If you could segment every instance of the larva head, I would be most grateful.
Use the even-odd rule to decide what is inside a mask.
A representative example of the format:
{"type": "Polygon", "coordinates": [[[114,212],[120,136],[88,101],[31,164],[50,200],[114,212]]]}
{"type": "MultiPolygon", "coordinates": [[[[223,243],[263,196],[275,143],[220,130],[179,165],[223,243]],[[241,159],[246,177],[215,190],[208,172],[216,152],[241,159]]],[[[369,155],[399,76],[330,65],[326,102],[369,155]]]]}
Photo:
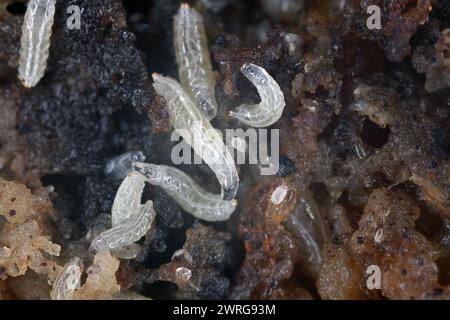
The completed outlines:
{"type": "Polygon", "coordinates": [[[35,16],[42,19],[42,18],[47,19],[53,19],[53,17],[55,13],[55,8],[56,0],[32,0],[28,3],[27,14],[28,15],[35,16]]]}
{"type": "Polygon", "coordinates": [[[217,113],[217,108],[211,104],[210,99],[203,98],[199,103],[200,103],[202,111],[203,109],[208,120],[214,119],[216,117],[217,113]]]}
{"type": "Polygon", "coordinates": [[[191,23],[195,21],[196,20],[202,20],[201,16],[195,9],[190,7],[188,3],[182,3],[180,6],[178,13],[175,18],[176,19],[182,19],[181,21],[185,23],[191,23]]]}
{"type": "Polygon", "coordinates": [[[26,14],[29,15],[34,15],[36,14],[40,4],[41,0],[30,0],[27,6],[27,10],[26,14]]]}
{"type": "Polygon", "coordinates": [[[168,77],[160,75],[161,74],[153,73],[152,77],[154,81],[153,86],[157,94],[161,95],[163,97],[168,101],[176,95],[178,95],[176,96],[182,95],[183,91],[180,84],[175,79],[168,77]]]}
{"type": "Polygon", "coordinates": [[[20,79],[22,83],[25,88],[29,89],[35,87],[37,85],[38,81],[32,81],[29,79],[27,79],[19,75],[19,81],[20,79]]]}
{"type": "Polygon", "coordinates": [[[151,179],[156,177],[157,173],[156,166],[152,164],[150,164],[139,162],[133,162],[132,166],[135,171],[141,174],[148,179],[151,179]]]}
{"type": "Polygon", "coordinates": [[[241,71],[243,75],[244,75],[251,80],[251,78],[252,78],[257,74],[258,70],[259,67],[251,63],[244,63],[241,67],[241,71]]]}
{"type": "Polygon", "coordinates": [[[236,196],[239,186],[239,184],[232,184],[221,190],[221,196],[223,200],[231,200],[236,196]]]}
{"type": "Polygon", "coordinates": [[[263,84],[265,78],[270,77],[264,68],[261,67],[251,63],[244,63],[241,68],[241,70],[242,74],[250,80],[254,85],[258,87],[258,85],[263,84]]]}
{"type": "Polygon", "coordinates": [[[45,3],[45,15],[46,19],[53,19],[55,12],[55,10],[56,0],[40,0],[45,3]]]}
{"type": "Polygon", "coordinates": [[[191,9],[188,3],[182,3],[180,6],[179,11],[178,11],[180,15],[184,15],[188,14],[190,9],[191,9]]]}

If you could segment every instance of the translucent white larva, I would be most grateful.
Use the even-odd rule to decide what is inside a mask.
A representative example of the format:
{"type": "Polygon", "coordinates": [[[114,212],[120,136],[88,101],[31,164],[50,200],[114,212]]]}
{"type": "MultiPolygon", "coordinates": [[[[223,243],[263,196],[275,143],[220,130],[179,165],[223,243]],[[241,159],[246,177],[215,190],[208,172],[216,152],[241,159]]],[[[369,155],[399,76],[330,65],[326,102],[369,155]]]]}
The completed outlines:
{"type": "Polygon", "coordinates": [[[93,239],[91,246],[91,250],[95,252],[100,252],[106,250],[115,250],[138,241],[143,236],[144,236],[151,227],[153,221],[156,215],[154,210],[152,201],[148,201],[141,209],[137,216],[131,216],[129,220],[125,223],[112,228],[103,232],[93,239]]]}
{"type": "Polygon", "coordinates": [[[278,205],[285,199],[287,194],[288,194],[289,189],[287,185],[283,184],[282,184],[275,189],[271,196],[271,200],[273,204],[278,205]]]}
{"type": "Polygon", "coordinates": [[[137,258],[142,251],[142,247],[141,245],[136,243],[132,243],[132,244],[127,245],[114,249],[110,251],[113,256],[119,259],[127,260],[131,260],[137,258]]]}
{"type": "Polygon", "coordinates": [[[65,265],[63,269],[57,277],[53,284],[50,294],[52,300],[71,300],[76,289],[80,287],[81,274],[82,270],[82,261],[78,258],[73,258],[70,262],[65,265]]]}
{"type": "MultiPolygon", "coordinates": [[[[129,221],[133,216],[137,216],[142,208],[141,201],[141,195],[145,186],[145,178],[140,174],[136,172],[130,172],[124,179],[118,189],[112,208],[111,214],[112,226],[115,227],[123,224],[129,221]]],[[[131,163],[130,168],[131,170],[131,163]]]]}
{"type": "Polygon", "coordinates": [[[215,174],[222,188],[221,195],[224,200],[230,200],[234,198],[237,192],[239,185],[239,178],[234,160],[228,149],[226,147],[220,135],[211,125],[205,116],[195,106],[194,102],[177,81],[169,77],[153,74],[154,83],[153,85],[157,93],[165,98],[169,111],[170,120],[172,125],[175,129],[212,170],[215,174]]]}
{"type": "Polygon", "coordinates": [[[230,112],[230,116],[234,117],[244,124],[254,127],[266,127],[276,123],[282,115],[285,105],[284,96],[279,86],[276,82],[267,72],[264,68],[250,63],[245,63],[241,68],[241,72],[254,84],[260,96],[261,100],[259,104],[250,105],[244,104],[238,107],[233,111],[230,112]]]}
{"type": "Polygon", "coordinates": [[[209,120],[213,119],[217,113],[217,104],[215,96],[215,84],[204,25],[202,16],[194,9],[190,8],[188,4],[182,4],[178,12],[174,18],[174,41],[175,53],[178,66],[179,76],[181,84],[190,95],[196,104],[209,120]]]}
{"type": "Polygon", "coordinates": [[[143,163],[134,163],[133,166],[135,170],[145,176],[148,182],[154,185],[159,186],[165,190],[184,210],[190,213],[197,218],[212,222],[228,220],[231,215],[235,210],[237,203],[235,199],[228,201],[221,199],[219,195],[213,194],[206,191],[202,188],[189,176],[183,172],[175,168],[162,165],[149,164],[143,163]]]}
{"type": "Polygon", "coordinates": [[[19,78],[25,87],[30,88],[35,86],[43,76],[47,65],[47,61],[49,54],[50,40],[55,11],[55,4],[56,0],[30,0],[28,6],[23,24],[22,31],[19,66],[19,78]]]}
{"type": "Polygon", "coordinates": [[[118,156],[108,161],[108,162],[105,168],[105,174],[112,176],[115,180],[120,180],[124,179],[127,174],[131,171],[131,164],[134,162],[141,162],[145,161],[146,157],[144,155],[141,151],[132,151],[118,156]]]}

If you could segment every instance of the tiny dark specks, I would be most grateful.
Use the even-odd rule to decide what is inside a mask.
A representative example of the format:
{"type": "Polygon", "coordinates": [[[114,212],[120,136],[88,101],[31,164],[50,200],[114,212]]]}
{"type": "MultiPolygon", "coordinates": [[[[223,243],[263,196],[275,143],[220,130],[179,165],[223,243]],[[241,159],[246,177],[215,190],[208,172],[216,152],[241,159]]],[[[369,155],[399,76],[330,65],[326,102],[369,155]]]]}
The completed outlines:
{"type": "Polygon", "coordinates": [[[16,215],[16,211],[13,209],[12,208],[9,212],[10,217],[11,216],[15,216],[16,215]]]}

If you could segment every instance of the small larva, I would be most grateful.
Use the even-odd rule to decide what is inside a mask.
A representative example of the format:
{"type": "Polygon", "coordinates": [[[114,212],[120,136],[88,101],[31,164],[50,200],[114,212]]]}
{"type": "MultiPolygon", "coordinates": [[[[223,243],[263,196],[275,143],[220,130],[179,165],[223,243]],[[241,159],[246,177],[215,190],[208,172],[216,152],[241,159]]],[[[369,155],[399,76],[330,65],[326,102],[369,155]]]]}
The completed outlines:
{"type": "Polygon", "coordinates": [[[149,164],[143,163],[134,163],[133,166],[135,170],[145,176],[148,182],[162,188],[186,211],[190,213],[197,218],[212,222],[228,220],[235,209],[238,202],[234,199],[229,201],[223,200],[217,195],[208,192],[204,190],[189,176],[183,172],[175,168],[162,165],[149,164]]]}
{"type": "Polygon", "coordinates": [[[244,104],[238,107],[234,110],[230,112],[230,116],[234,117],[244,124],[254,127],[266,127],[276,123],[282,115],[285,105],[284,96],[279,86],[276,82],[267,72],[264,68],[250,63],[245,63],[241,68],[241,72],[254,84],[261,98],[261,103],[252,105],[244,104]]]}
{"type": "Polygon", "coordinates": [[[215,84],[204,25],[202,16],[194,9],[190,8],[188,4],[182,4],[178,12],[174,18],[174,39],[175,53],[178,66],[180,83],[191,96],[198,107],[204,113],[208,120],[212,119],[216,116],[218,107],[215,96],[215,84]]]}
{"type": "Polygon", "coordinates": [[[287,194],[289,190],[288,186],[284,184],[282,184],[275,189],[271,196],[271,200],[273,204],[278,205],[285,199],[287,194]]]}
{"type": "Polygon", "coordinates": [[[55,4],[56,0],[30,0],[25,16],[22,31],[19,66],[19,78],[25,87],[30,88],[35,86],[43,76],[47,65],[47,61],[49,54],[50,40],[55,11],[55,4]]]}
{"type": "Polygon", "coordinates": [[[156,215],[154,210],[152,201],[149,201],[143,205],[137,216],[131,216],[129,220],[125,223],[112,228],[103,232],[93,239],[91,246],[91,251],[98,252],[106,250],[114,250],[136,242],[143,236],[144,236],[151,227],[153,221],[156,215]]]}
{"type": "MultiPolygon", "coordinates": [[[[111,213],[112,226],[115,227],[123,224],[130,220],[133,216],[137,216],[143,205],[141,205],[141,195],[145,186],[145,178],[141,174],[134,172],[130,172],[124,179],[119,187],[114,200],[111,213]]],[[[131,163],[130,168],[131,170],[131,163]]]]}
{"type": "Polygon", "coordinates": [[[50,294],[52,300],[71,300],[76,289],[80,287],[81,274],[82,270],[82,261],[76,257],[66,264],[54,282],[50,294]]]}
{"type": "Polygon", "coordinates": [[[119,259],[127,260],[131,260],[137,258],[142,251],[142,247],[141,245],[136,243],[132,243],[132,244],[127,245],[114,249],[110,251],[113,256],[119,259]]]}
{"type": "Polygon", "coordinates": [[[222,188],[221,195],[224,200],[230,200],[234,198],[237,192],[239,185],[239,178],[234,160],[229,151],[226,147],[220,135],[211,125],[205,116],[196,108],[194,103],[178,82],[172,78],[159,75],[153,74],[154,83],[153,85],[157,93],[165,98],[168,107],[171,124],[175,129],[212,170],[215,174],[222,188]]]}
{"type": "Polygon", "coordinates": [[[108,162],[105,168],[105,174],[111,176],[116,180],[120,180],[124,179],[127,174],[131,171],[131,164],[134,162],[141,162],[145,161],[146,157],[144,155],[141,151],[132,151],[118,156],[108,161],[108,162]]]}

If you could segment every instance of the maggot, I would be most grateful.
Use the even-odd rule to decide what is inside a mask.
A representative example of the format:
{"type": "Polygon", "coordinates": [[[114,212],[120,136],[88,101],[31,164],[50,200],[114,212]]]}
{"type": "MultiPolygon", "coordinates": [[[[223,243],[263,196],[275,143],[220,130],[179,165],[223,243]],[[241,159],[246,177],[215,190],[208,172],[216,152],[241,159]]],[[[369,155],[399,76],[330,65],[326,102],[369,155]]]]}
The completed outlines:
{"type": "Polygon", "coordinates": [[[245,63],[241,68],[241,72],[254,84],[260,96],[261,100],[260,104],[244,104],[239,106],[234,110],[230,111],[230,115],[242,123],[252,127],[267,127],[278,121],[282,115],[285,105],[284,95],[276,81],[270,76],[264,68],[250,63],[245,63]]]}
{"type": "Polygon", "coordinates": [[[182,4],[174,18],[174,43],[176,59],[178,65],[179,77],[181,84],[190,95],[199,108],[210,121],[216,116],[218,107],[215,96],[215,84],[204,25],[202,16],[194,9],[190,8],[188,4],[182,4]]]}
{"type": "Polygon", "coordinates": [[[19,71],[19,78],[25,87],[30,88],[35,86],[43,76],[47,65],[47,61],[49,54],[50,41],[54,19],[55,9],[55,4],[56,0],[31,0],[28,5],[22,29],[21,46],[20,50],[19,71]]]}
{"type": "Polygon", "coordinates": [[[235,199],[227,201],[221,199],[219,195],[213,194],[206,191],[202,188],[189,176],[183,172],[175,168],[162,165],[139,163],[134,163],[133,166],[136,171],[141,173],[146,178],[148,182],[162,188],[186,211],[190,213],[197,218],[212,222],[228,220],[230,216],[235,210],[237,203],[235,199]]]}
{"type": "Polygon", "coordinates": [[[153,74],[154,83],[153,85],[157,93],[165,98],[168,107],[171,124],[175,129],[212,170],[215,174],[222,188],[221,195],[224,200],[230,200],[234,198],[237,192],[239,185],[239,178],[234,160],[228,149],[226,147],[220,134],[213,128],[208,120],[195,106],[194,102],[177,81],[169,77],[165,77],[157,74],[153,74]]]}
{"type": "Polygon", "coordinates": [[[63,269],[59,274],[53,284],[50,294],[52,300],[71,300],[76,289],[80,287],[82,267],[82,261],[76,257],[66,264],[63,269]]]}
{"type": "Polygon", "coordinates": [[[137,216],[142,208],[141,201],[141,195],[145,186],[145,178],[140,174],[136,172],[130,172],[123,180],[117,191],[113,204],[111,212],[111,216],[112,226],[115,227],[125,223],[130,220],[133,216],[137,216]]]}
{"type": "Polygon", "coordinates": [[[156,215],[154,210],[152,201],[148,201],[141,209],[137,216],[131,216],[129,220],[126,222],[103,232],[93,239],[91,246],[91,251],[98,252],[106,250],[112,250],[124,247],[137,241],[143,236],[144,236],[151,227],[153,221],[156,215]]]}

